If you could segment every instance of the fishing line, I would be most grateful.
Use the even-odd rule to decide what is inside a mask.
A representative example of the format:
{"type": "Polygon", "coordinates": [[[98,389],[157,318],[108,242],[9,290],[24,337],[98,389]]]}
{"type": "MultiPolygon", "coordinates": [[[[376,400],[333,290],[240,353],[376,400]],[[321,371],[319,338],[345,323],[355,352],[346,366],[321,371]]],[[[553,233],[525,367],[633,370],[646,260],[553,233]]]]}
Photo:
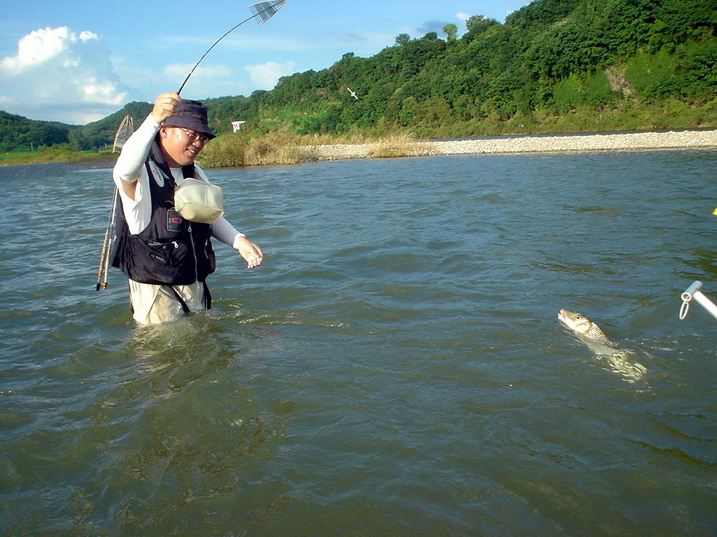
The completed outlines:
{"type": "Polygon", "coordinates": [[[275,1],[265,1],[252,4],[248,7],[254,14],[233,27],[212,44],[212,46],[204,53],[191,70],[177,92],[177,94],[180,94],[187,82],[198,66],[214,47],[223,39],[228,35],[241,26],[252,19],[257,18],[260,25],[266,22],[284,5],[287,0],[277,0],[275,1]]]}

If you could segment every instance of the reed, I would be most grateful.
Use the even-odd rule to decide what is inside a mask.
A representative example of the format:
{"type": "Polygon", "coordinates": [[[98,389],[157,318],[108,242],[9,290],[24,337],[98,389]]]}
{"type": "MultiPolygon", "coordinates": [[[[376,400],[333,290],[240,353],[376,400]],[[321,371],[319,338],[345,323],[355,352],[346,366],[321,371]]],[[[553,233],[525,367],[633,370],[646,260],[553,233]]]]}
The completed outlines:
{"type": "Polygon", "coordinates": [[[366,158],[397,158],[411,156],[415,151],[415,146],[416,138],[411,134],[406,133],[402,134],[400,133],[384,137],[372,142],[366,143],[367,147],[366,158]]]}
{"type": "Polygon", "coordinates": [[[337,153],[329,148],[344,147],[350,146],[353,150],[341,151],[342,156],[346,154],[364,158],[392,158],[412,155],[412,145],[415,141],[413,135],[405,133],[368,139],[353,132],[336,136],[325,135],[299,135],[283,132],[263,135],[226,134],[221,135],[207,145],[200,156],[199,163],[206,168],[281,165],[288,165],[336,158],[337,153]]]}

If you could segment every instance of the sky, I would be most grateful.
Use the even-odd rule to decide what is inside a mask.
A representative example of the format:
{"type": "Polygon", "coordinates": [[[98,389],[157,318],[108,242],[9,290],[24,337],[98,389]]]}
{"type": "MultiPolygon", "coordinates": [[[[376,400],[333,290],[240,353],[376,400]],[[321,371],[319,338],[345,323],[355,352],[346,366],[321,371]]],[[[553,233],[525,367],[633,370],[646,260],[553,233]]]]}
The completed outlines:
{"type": "MultiPolygon", "coordinates": [[[[47,120],[79,125],[102,119],[132,101],[153,102],[159,93],[177,91],[193,67],[212,44],[234,26],[253,15],[248,6],[255,0],[208,0],[204,2],[73,0],[62,2],[46,0],[9,1],[0,14],[0,110],[36,120],[47,120]]],[[[181,94],[184,98],[199,99],[250,94],[257,89],[271,90],[282,76],[330,67],[348,52],[366,58],[395,43],[395,36],[405,33],[416,39],[435,30],[444,39],[443,26],[453,22],[462,35],[467,17],[479,14],[503,22],[508,14],[529,4],[531,0],[333,0],[288,0],[272,19],[259,26],[254,18],[239,27],[216,45],[193,73],[181,94]]]]}

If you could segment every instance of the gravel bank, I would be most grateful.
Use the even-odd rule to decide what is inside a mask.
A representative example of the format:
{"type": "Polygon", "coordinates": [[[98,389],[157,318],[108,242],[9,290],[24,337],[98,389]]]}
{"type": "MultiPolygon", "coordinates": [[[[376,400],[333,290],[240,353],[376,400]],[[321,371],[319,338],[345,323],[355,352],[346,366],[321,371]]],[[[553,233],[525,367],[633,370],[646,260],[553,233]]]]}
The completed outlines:
{"type": "Polygon", "coordinates": [[[409,157],[442,155],[550,152],[626,151],[660,149],[713,148],[717,147],[717,130],[697,131],[644,132],[640,133],[508,137],[451,141],[436,141],[403,143],[393,148],[390,143],[377,143],[354,145],[330,145],[306,146],[320,160],[332,160],[392,156],[405,156],[409,157]]]}

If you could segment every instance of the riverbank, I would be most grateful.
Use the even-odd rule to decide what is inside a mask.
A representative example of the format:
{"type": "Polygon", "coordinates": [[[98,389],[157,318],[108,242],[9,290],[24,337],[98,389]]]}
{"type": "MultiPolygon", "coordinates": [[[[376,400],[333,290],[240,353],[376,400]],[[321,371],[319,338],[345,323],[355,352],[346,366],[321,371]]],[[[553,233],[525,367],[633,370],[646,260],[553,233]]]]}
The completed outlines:
{"type": "Polygon", "coordinates": [[[57,163],[66,164],[89,163],[101,163],[114,161],[117,157],[119,153],[112,153],[108,151],[73,151],[65,148],[49,147],[41,147],[40,149],[30,152],[20,152],[6,153],[0,156],[0,166],[7,166],[40,164],[57,163]]]}
{"type": "Polygon", "coordinates": [[[309,153],[317,160],[337,160],[363,158],[408,157],[471,154],[529,153],[534,152],[581,152],[713,148],[717,147],[717,130],[703,130],[699,131],[682,131],[600,134],[550,135],[506,137],[460,140],[420,141],[403,141],[392,144],[391,140],[362,144],[317,145],[303,146],[301,149],[309,153]]]}
{"type": "MultiPolygon", "coordinates": [[[[371,158],[392,158],[471,154],[510,154],[519,153],[621,151],[717,148],[717,129],[704,130],[593,134],[503,136],[499,137],[453,140],[420,141],[403,134],[394,135],[378,140],[362,143],[334,143],[329,137],[322,139],[325,143],[307,144],[300,139],[284,135],[276,135],[253,139],[223,134],[205,148],[200,157],[199,163],[205,168],[213,168],[288,165],[308,162],[371,158]]],[[[22,154],[9,154],[0,159],[0,166],[57,162],[69,163],[76,162],[107,162],[109,166],[118,154],[106,152],[93,153],[44,150],[22,154]]]]}

